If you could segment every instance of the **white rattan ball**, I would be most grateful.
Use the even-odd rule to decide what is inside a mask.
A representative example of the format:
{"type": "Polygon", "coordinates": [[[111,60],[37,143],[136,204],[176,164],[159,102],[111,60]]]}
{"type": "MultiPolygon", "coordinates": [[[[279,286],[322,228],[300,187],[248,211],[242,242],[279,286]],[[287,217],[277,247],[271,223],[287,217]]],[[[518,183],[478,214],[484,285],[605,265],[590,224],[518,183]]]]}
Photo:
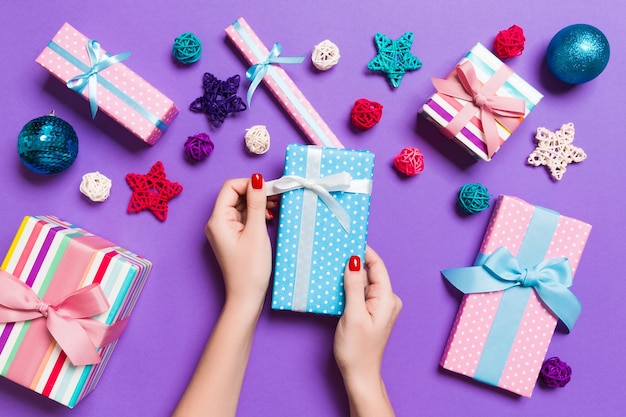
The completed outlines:
{"type": "Polygon", "coordinates": [[[103,202],[109,197],[112,184],[112,181],[107,177],[97,171],[83,175],[80,187],[80,191],[92,201],[97,202],[103,202]]]}
{"type": "Polygon", "coordinates": [[[318,70],[325,71],[331,68],[337,64],[339,60],[340,56],[339,50],[338,46],[329,40],[325,40],[315,46],[312,55],[311,59],[313,64],[318,70]]]}
{"type": "Polygon", "coordinates": [[[265,126],[261,125],[255,125],[250,128],[246,130],[245,139],[245,143],[250,152],[257,154],[264,154],[269,150],[270,146],[270,135],[265,126]]]}

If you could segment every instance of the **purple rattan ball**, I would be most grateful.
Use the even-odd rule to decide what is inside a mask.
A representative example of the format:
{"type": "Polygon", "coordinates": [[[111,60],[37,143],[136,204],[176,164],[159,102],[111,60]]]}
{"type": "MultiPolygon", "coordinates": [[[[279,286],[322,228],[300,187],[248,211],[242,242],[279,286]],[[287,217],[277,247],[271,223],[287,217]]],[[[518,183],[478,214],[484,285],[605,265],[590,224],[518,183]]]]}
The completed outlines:
{"type": "Polygon", "coordinates": [[[552,388],[563,387],[570,381],[572,372],[571,367],[567,365],[567,363],[562,361],[557,357],[553,357],[544,361],[540,373],[540,379],[547,387],[552,388]]]}
{"type": "Polygon", "coordinates": [[[207,157],[211,155],[214,149],[214,144],[208,134],[204,133],[201,133],[191,136],[190,135],[184,145],[184,149],[186,156],[194,160],[200,161],[207,157]]]}

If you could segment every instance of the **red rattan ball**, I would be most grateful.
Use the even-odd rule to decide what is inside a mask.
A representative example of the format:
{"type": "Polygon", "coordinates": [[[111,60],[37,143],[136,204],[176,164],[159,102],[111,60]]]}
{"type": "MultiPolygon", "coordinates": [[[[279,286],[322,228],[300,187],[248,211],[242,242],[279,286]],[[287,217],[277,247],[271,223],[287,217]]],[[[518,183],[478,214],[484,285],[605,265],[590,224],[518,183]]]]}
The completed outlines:
{"type": "Polygon", "coordinates": [[[351,120],[354,126],[366,130],[372,127],[379,122],[382,116],[382,112],[383,106],[379,103],[362,98],[355,102],[351,112],[351,120]]]}
{"type": "Polygon", "coordinates": [[[499,32],[496,36],[494,43],[494,50],[497,56],[503,59],[521,55],[524,49],[525,38],[522,28],[516,25],[513,25],[507,29],[499,32]]]}
{"type": "Polygon", "coordinates": [[[422,152],[419,149],[411,147],[407,147],[394,157],[394,165],[397,170],[403,173],[408,176],[413,176],[420,173],[424,170],[424,160],[422,152]]]}

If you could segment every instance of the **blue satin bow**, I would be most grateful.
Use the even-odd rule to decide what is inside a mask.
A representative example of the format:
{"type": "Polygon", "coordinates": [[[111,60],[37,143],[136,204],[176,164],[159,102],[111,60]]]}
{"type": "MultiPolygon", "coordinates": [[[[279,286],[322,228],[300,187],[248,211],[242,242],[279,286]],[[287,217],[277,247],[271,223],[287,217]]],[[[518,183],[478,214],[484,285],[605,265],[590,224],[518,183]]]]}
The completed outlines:
{"type": "Polygon", "coordinates": [[[282,51],[282,46],[280,43],[276,42],[273,46],[266,60],[253,65],[246,71],[246,77],[251,83],[248,90],[247,99],[248,108],[250,108],[251,98],[254,92],[264,77],[268,70],[270,65],[275,64],[297,64],[303,62],[305,56],[283,57],[278,57],[282,51]]]}
{"type": "Polygon", "coordinates": [[[97,93],[98,82],[97,77],[98,72],[103,70],[117,63],[124,61],[130,56],[130,52],[126,52],[111,56],[103,54],[99,42],[95,40],[87,40],[87,50],[89,57],[91,66],[89,70],[68,80],[66,84],[68,88],[80,93],[88,86],[89,99],[92,116],[94,119],[98,108],[97,93]]]}
{"type": "Polygon", "coordinates": [[[518,260],[505,247],[501,247],[493,253],[478,261],[476,266],[443,270],[442,273],[448,281],[463,293],[478,293],[505,290],[515,286],[530,287],[534,289],[541,300],[566,326],[571,331],[581,311],[581,304],[575,295],[568,289],[572,284],[572,271],[567,258],[553,258],[545,260],[533,267],[525,269],[520,267],[518,260]]]}

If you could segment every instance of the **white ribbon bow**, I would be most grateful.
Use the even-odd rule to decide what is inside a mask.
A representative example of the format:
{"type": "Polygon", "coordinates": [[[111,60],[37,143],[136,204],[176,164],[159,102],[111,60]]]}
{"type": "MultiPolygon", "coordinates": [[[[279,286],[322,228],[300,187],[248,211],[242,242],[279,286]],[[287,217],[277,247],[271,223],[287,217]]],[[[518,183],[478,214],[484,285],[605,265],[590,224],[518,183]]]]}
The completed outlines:
{"type": "Polygon", "coordinates": [[[352,177],[348,172],[343,172],[320,178],[309,179],[297,176],[284,176],[279,179],[267,182],[266,185],[266,193],[268,196],[280,194],[285,192],[302,188],[313,191],[326,205],[330,209],[346,232],[350,233],[350,216],[330,193],[334,191],[345,191],[350,188],[352,181],[352,177]]]}

